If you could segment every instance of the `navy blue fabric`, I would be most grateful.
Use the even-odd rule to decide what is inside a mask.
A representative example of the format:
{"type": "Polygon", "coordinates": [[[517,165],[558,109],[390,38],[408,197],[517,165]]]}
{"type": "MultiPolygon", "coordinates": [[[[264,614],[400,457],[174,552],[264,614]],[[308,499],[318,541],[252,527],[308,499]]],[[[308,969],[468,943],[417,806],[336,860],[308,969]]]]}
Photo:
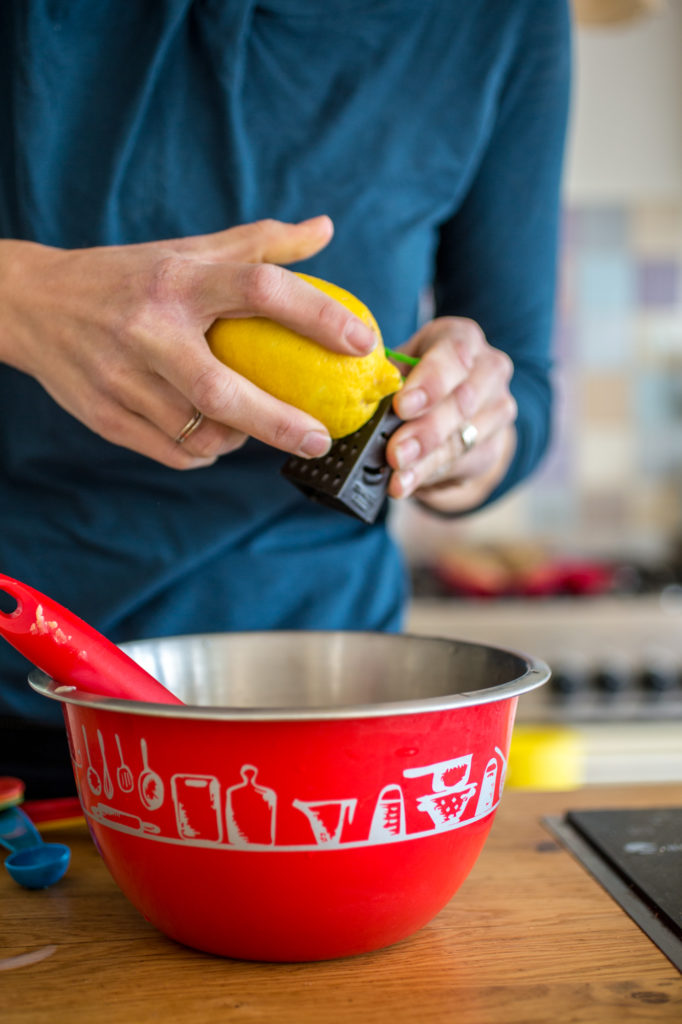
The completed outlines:
{"type": "MultiPolygon", "coordinates": [[[[434,284],[436,312],[472,316],[517,365],[513,388],[519,403],[519,448],[500,495],[532,471],[548,442],[551,398],[548,350],[554,295],[558,192],[568,93],[569,27],[565,0],[239,0],[5,0],[0,7],[0,234],[66,248],[142,241],[208,232],[267,216],[293,221],[326,212],[337,229],[330,247],[300,267],[350,289],[371,307],[390,347],[402,344],[418,326],[420,298],[434,284]]],[[[404,565],[382,521],[372,528],[308,502],[278,474],[284,456],[254,442],[208,469],[179,473],[99,439],[59,408],[32,378],[0,365],[0,569],[45,591],[118,641],[148,635],[259,628],[400,629],[407,590],[404,565]]],[[[23,660],[4,643],[0,647],[0,717],[27,717],[47,725],[59,721],[59,709],[28,691],[23,660]]]]}

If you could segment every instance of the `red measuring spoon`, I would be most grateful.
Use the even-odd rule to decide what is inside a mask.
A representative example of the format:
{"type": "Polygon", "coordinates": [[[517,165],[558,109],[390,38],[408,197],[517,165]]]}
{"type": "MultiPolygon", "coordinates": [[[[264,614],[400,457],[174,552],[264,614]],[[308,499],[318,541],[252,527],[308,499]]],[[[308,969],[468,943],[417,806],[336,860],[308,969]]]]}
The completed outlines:
{"type": "Polygon", "coordinates": [[[74,614],[37,590],[10,577],[0,574],[0,590],[10,595],[18,604],[11,613],[0,611],[0,634],[33,664],[62,685],[70,685],[94,694],[154,703],[183,704],[178,698],[114,644],[74,614]]]}

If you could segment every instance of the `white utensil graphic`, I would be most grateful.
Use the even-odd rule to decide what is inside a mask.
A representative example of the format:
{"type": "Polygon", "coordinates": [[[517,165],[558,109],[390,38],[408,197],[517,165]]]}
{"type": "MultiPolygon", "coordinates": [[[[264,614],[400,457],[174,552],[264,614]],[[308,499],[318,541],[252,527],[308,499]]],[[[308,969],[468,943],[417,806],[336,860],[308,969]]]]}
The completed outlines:
{"type": "Polygon", "coordinates": [[[463,789],[467,786],[470,772],[473,754],[469,754],[455,758],[416,768],[405,769],[403,773],[404,777],[412,779],[432,775],[432,788],[434,792],[443,792],[458,789],[463,789]]]}
{"type": "Polygon", "coordinates": [[[490,812],[493,806],[494,802],[498,768],[497,758],[493,757],[488,762],[486,766],[480,788],[478,800],[475,813],[476,817],[482,816],[490,812]]]}
{"type": "Polygon", "coordinates": [[[404,797],[401,787],[395,784],[390,784],[383,787],[376,802],[371,824],[369,837],[370,841],[383,842],[393,837],[405,836],[406,828],[404,797]]]}
{"type": "Polygon", "coordinates": [[[103,787],[105,796],[109,799],[111,799],[113,795],[113,783],[109,772],[106,758],[103,738],[100,730],[98,728],[97,732],[98,740],[102,757],[103,767],[103,787]]]}
{"type": "Polygon", "coordinates": [[[339,845],[341,838],[341,834],[346,821],[352,822],[357,803],[356,797],[337,800],[303,801],[296,799],[292,801],[292,806],[302,812],[309,821],[317,845],[339,845]]]}
{"type": "Polygon", "coordinates": [[[216,777],[207,775],[175,774],[171,779],[171,793],[175,811],[178,834],[184,839],[191,839],[220,843],[223,837],[223,827],[220,802],[220,782],[216,777]]]}
{"type": "Polygon", "coordinates": [[[98,773],[92,764],[90,756],[85,726],[82,724],[82,732],[84,741],[87,763],[88,763],[87,774],[87,780],[89,787],[94,795],[99,796],[103,787],[98,773]]]}
{"type": "Polygon", "coordinates": [[[115,733],[115,739],[119,754],[120,760],[120,764],[117,770],[117,782],[121,791],[125,793],[129,793],[133,791],[134,787],[134,781],[131,769],[127,765],[124,760],[119,736],[115,733]]]}
{"type": "Polygon", "coordinates": [[[241,767],[240,773],[243,781],[229,788],[226,794],[226,817],[228,840],[231,844],[240,846],[251,845],[275,845],[277,795],[275,791],[256,782],[258,770],[254,765],[246,764],[241,767]]]}
{"type": "Polygon", "coordinates": [[[146,740],[141,738],[140,743],[143,762],[143,770],[138,779],[138,789],[141,801],[148,810],[156,810],[162,805],[165,793],[163,779],[149,767],[147,745],[146,740]]]}

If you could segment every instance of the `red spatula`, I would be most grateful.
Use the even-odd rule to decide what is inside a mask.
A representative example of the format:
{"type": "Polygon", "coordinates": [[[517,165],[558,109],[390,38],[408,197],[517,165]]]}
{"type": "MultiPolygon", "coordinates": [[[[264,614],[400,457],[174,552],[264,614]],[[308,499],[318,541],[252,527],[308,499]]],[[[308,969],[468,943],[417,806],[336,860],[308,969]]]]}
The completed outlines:
{"type": "Polygon", "coordinates": [[[33,664],[62,685],[70,685],[94,694],[154,703],[183,704],[178,698],[109,640],[71,612],[40,592],[10,577],[0,574],[0,591],[9,594],[18,604],[11,613],[0,611],[0,634],[33,664]]]}

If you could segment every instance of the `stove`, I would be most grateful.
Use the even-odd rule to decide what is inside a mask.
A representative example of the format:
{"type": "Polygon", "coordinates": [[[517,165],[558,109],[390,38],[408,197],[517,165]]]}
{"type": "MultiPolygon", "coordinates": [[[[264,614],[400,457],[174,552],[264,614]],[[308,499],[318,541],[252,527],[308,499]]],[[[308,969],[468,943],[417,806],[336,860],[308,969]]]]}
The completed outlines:
{"type": "Polygon", "coordinates": [[[510,647],[544,659],[552,669],[550,684],[528,694],[520,704],[519,715],[544,721],[668,721],[675,718],[682,722],[682,588],[666,594],[629,597],[468,600],[418,599],[413,602],[408,623],[409,630],[510,647]]]}
{"type": "Polygon", "coordinates": [[[682,587],[673,586],[656,593],[631,595],[569,596],[546,598],[465,599],[416,595],[409,612],[407,630],[418,634],[454,638],[515,649],[544,659],[553,671],[550,683],[521,697],[516,722],[576,730],[583,741],[585,783],[682,781],[682,587]]]}
{"type": "Polygon", "coordinates": [[[584,810],[569,811],[563,818],[545,818],[545,824],[682,973],[682,806],[650,809],[584,810]]]}

